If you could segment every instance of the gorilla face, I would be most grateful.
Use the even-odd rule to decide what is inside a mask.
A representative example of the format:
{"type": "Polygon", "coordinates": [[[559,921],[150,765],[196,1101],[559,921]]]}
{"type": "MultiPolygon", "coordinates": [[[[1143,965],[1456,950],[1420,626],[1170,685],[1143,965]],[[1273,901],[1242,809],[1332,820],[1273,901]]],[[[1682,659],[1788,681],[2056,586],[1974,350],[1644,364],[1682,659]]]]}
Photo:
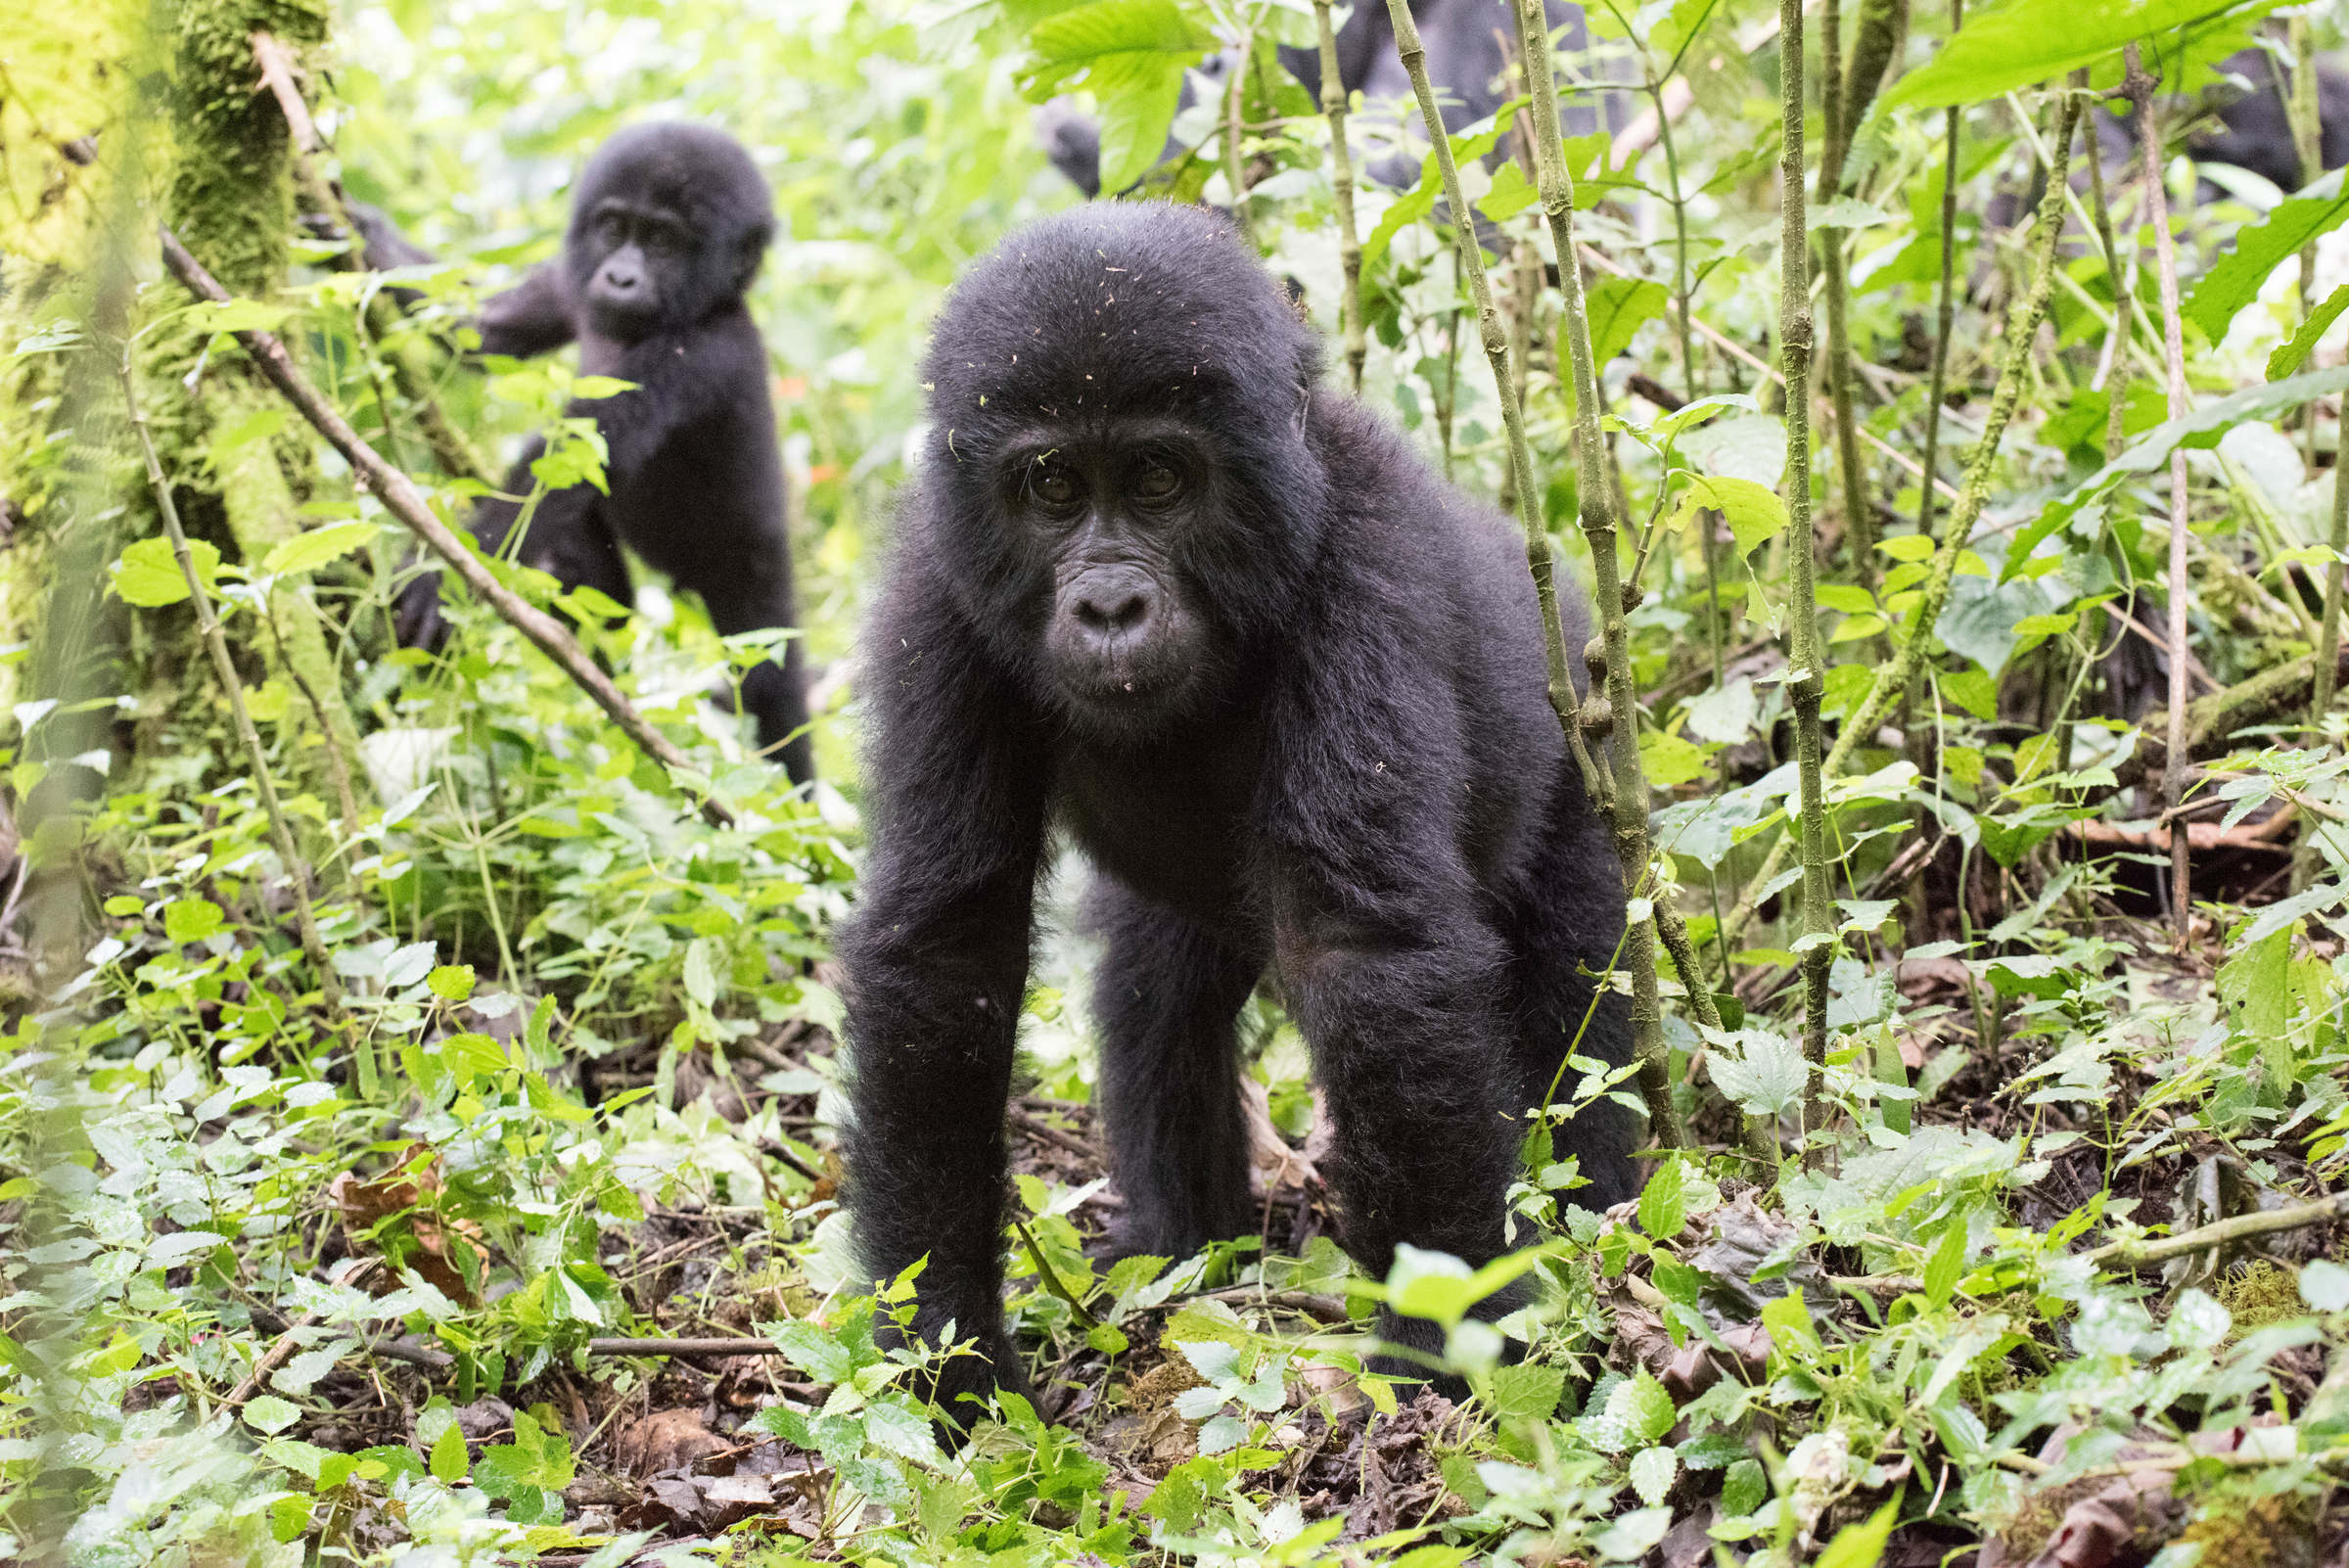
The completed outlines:
{"type": "Polygon", "coordinates": [[[585,234],[586,250],[580,260],[586,279],[582,297],[595,331],[626,343],[645,337],[685,297],[694,238],[682,215],[661,204],[618,195],[599,201],[588,217],[585,234]]]}
{"type": "Polygon", "coordinates": [[[1130,417],[1088,423],[1082,429],[1037,427],[1008,443],[998,466],[998,499],[1013,550],[1027,559],[1043,611],[1039,663],[1057,706],[1082,728],[1110,735],[1151,729],[1206,706],[1229,666],[1227,645],[1187,564],[1209,545],[1224,520],[1216,498],[1210,448],[1200,435],[1174,418],[1130,417]]]}
{"type": "Polygon", "coordinates": [[[612,137],[589,162],[576,199],[564,258],[570,289],[591,331],[623,344],[695,327],[718,310],[739,305],[773,232],[771,198],[748,152],[724,134],[690,124],[655,123],[628,128],[612,137]]]}

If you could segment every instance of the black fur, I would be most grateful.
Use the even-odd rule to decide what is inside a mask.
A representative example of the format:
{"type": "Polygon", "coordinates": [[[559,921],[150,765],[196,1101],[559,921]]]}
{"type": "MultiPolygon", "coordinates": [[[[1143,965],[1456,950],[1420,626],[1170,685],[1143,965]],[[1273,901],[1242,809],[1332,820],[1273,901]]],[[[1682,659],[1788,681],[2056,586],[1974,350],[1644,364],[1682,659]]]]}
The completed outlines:
{"type": "MultiPolygon", "coordinates": [[[[771,195],[747,152],[724,133],[693,124],[641,124],[613,136],[590,161],[578,185],[562,257],[485,303],[479,326],[484,353],[530,356],[578,341],[581,373],[635,382],[635,390],[574,404],[569,413],[594,418],[608,446],[607,494],[583,483],[543,496],[518,556],[574,587],[590,584],[624,605],[632,593],[622,543],[703,598],[715,628],[723,635],[797,624],[784,485],[762,340],[743,300],[773,232],[771,195]]],[[[757,717],[759,745],[800,783],[813,776],[803,654],[797,638],[743,679],[743,701],[757,717]]],[[[437,572],[412,583],[399,606],[401,640],[434,646],[443,637],[437,572]]],[[[494,496],[482,504],[471,525],[484,550],[499,550],[521,513],[517,500],[494,496]]],[[[534,438],[504,482],[509,496],[527,495],[543,442],[534,438]]]]}
{"type": "MultiPolygon", "coordinates": [[[[1008,239],[951,296],[928,360],[931,427],[866,652],[875,844],[859,915],[845,939],[852,1075],[849,1195],[866,1267],[881,1278],[927,1255],[916,1329],[976,1332],[993,1370],[956,1360],[944,1396],[1025,1383],[999,1314],[1005,1100],[1048,834],[1066,832],[1099,872],[1091,908],[1109,943],[1094,1004],[1103,1032],[1102,1111],[1125,1208],[1121,1249],[1177,1257],[1254,1227],[1234,1057],[1234,1014],[1268,965],[1310,1044],[1337,1135],[1333,1175],[1348,1250],[1375,1276],[1403,1240],[1483,1262],[1497,1254],[1525,1111],[1544,1094],[1612,955],[1626,911],[1617,863],[1547,707],[1543,634],[1519,537],[1497,515],[1442,484],[1387,425],[1321,382],[1319,345],[1215,214],[1163,204],[1081,208],[1008,239]]],[[[1579,1201],[1611,1204],[1635,1191],[1629,1117],[1602,1103],[1561,1134],[1595,1182],[1579,1201]]],[[[1607,993],[1582,1041],[1591,1055],[1628,1060],[1629,1018],[1607,993]]],[[[1388,1324],[1390,1335],[1430,1349],[1426,1326],[1388,1324]]],[[[1588,618],[1575,603],[1565,637],[1580,650],[1588,618]]]]}

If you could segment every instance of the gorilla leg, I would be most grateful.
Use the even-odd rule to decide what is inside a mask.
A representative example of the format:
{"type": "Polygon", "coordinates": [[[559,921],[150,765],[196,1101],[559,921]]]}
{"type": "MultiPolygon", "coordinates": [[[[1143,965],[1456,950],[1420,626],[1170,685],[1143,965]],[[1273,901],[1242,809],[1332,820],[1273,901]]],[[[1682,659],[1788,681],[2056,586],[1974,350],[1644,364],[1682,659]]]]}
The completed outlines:
{"type": "MultiPolygon", "coordinates": [[[[1531,867],[1504,934],[1511,949],[1510,984],[1517,1027],[1511,1049],[1516,1097],[1508,1109],[1513,1117],[1551,1099],[1570,1100],[1582,1075],[1563,1065],[1569,1053],[1620,1065],[1632,1059],[1633,1045],[1628,999],[1592,979],[1609,969],[1622,928],[1620,908],[1589,892],[1620,879],[1619,864],[1595,816],[1581,802],[1580,780],[1569,776],[1560,792],[1575,797],[1552,807],[1549,840],[1531,867]]],[[[1575,1190],[1569,1201],[1599,1210],[1638,1195],[1642,1176],[1630,1156],[1637,1135],[1637,1117],[1617,1102],[1599,1098],[1554,1130],[1556,1153],[1577,1155],[1589,1185],[1575,1190]]]]}
{"type": "MultiPolygon", "coordinates": [[[[632,602],[632,586],[625,560],[603,510],[601,494],[582,484],[541,495],[531,513],[518,554],[521,563],[555,576],[568,590],[590,585],[625,608],[632,602]]],[[[446,626],[440,609],[441,574],[436,570],[417,575],[401,591],[395,605],[394,635],[402,645],[438,650],[445,640],[446,626]]],[[[468,527],[483,553],[499,555],[523,515],[523,503],[498,496],[482,501],[468,527]]],[[[534,438],[506,478],[505,495],[528,495],[535,484],[529,467],[543,450],[543,442],[534,438]]]]}
{"type": "Polygon", "coordinates": [[[1248,1138],[1240,1100],[1234,1020],[1264,968],[1264,957],[1103,878],[1088,899],[1088,917],[1108,942],[1095,986],[1094,1010],[1102,1032],[1103,1107],[1113,1167],[1127,1208],[1117,1241],[1121,1252],[1182,1258],[1208,1242],[1246,1235],[1256,1227],[1249,1180],[1248,1138]]]}

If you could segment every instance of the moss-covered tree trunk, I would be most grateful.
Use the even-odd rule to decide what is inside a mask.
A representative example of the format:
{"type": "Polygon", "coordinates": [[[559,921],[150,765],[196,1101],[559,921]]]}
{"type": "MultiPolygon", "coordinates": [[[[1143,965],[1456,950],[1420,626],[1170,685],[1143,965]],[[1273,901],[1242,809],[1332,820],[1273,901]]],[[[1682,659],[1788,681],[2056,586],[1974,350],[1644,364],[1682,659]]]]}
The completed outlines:
{"type": "MultiPolygon", "coordinates": [[[[177,15],[175,81],[170,96],[173,161],[165,187],[163,220],[217,278],[241,298],[273,299],[287,283],[297,208],[291,134],[276,101],[260,86],[252,36],[263,30],[298,48],[322,41],[329,8],[303,0],[183,0],[177,15]]],[[[213,533],[253,567],[302,529],[299,508],[314,485],[314,468],[275,393],[237,355],[204,357],[207,334],[192,327],[157,333],[149,367],[157,386],[170,386],[196,373],[193,396],[155,413],[180,510],[195,531],[213,533]]],[[[320,613],[303,579],[276,585],[267,606],[274,632],[246,638],[251,648],[290,677],[296,701],[315,717],[326,746],[293,748],[293,761],[311,786],[345,795],[359,746],[320,613]]]]}

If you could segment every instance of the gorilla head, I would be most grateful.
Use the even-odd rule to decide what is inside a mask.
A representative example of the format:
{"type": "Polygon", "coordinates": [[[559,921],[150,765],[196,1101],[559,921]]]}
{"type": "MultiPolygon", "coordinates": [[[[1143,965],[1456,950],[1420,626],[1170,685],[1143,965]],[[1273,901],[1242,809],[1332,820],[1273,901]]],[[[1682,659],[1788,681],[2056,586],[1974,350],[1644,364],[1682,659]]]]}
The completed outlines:
{"type": "Polygon", "coordinates": [[[1124,204],[1078,208],[1026,230],[965,277],[944,309],[926,370],[933,415],[925,476],[928,546],[953,557],[949,574],[1002,657],[1068,724],[1101,739],[1151,734],[1217,709],[1252,641],[1273,634],[1312,558],[1324,473],[1307,447],[1305,412],[1321,365],[1316,340],[1217,214],[1164,204],[1124,204]]]}
{"type": "Polygon", "coordinates": [[[744,149],[723,133],[688,123],[649,123],[623,130],[607,141],[591,159],[575,199],[564,262],[573,297],[579,300],[591,330],[622,343],[638,342],[660,328],[686,328],[740,299],[756,272],[774,228],[769,189],[744,149]]]}

